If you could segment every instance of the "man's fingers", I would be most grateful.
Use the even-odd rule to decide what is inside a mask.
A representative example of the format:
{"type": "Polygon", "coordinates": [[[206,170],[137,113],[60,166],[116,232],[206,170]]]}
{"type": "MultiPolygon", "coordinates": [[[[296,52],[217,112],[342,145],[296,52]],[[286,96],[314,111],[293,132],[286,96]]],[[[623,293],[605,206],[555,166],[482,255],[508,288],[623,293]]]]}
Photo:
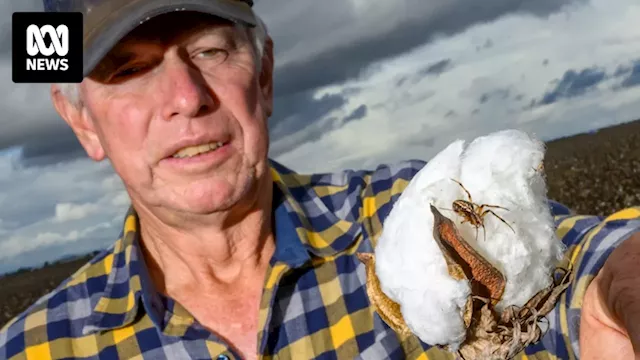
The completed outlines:
{"type": "Polygon", "coordinates": [[[606,306],[599,293],[601,282],[606,281],[600,273],[594,280],[587,289],[584,299],[580,325],[580,360],[604,360],[608,359],[633,360],[635,358],[633,348],[629,340],[623,329],[610,317],[610,313],[606,308],[606,306]]]}
{"type": "Polygon", "coordinates": [[[596,319],[600,320],[604,325],[616,330],[628,338],[636,354],[640,355],[640,233],[635,233],[615,249],[607,260],[601,271],[593,281],[597,283],[598,301],[592,301],[597,305],[592,313],[596,319]]]}
{"type": "Polygon", "coordinates": [[[640,354],[640,279],[637,275],[632,277],[614,281],[611,285],[610,292],[610,307],[621,321],[632,344],[636,354],[640,354]]]}
{"type": "Polygon", "coordinates": [[[580,332],[580,360],[608,360],[612,359],[627,360],[637,359],[634,355],[634,351],[627,337],[623,334],[611,328],[604,327],[603,325],[595,322],[593,318],[589,319],[585,317],[581,318],[580,332]]]}

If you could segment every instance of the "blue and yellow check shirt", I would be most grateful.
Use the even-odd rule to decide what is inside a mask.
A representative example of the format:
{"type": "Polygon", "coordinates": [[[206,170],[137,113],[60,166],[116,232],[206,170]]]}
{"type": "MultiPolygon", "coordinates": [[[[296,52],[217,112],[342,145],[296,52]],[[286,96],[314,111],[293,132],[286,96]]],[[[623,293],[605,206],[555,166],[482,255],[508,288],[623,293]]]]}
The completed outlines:
{"type": "MultiPolygon", "coordinates": [[[[272,161],[276,197],[274,202],[276,250],[266,277],[259,313],[259,354],[266,359],[454,359],[453,355],[423,343],[414,337],[401,338],[388,327],[373,310],[366,294],[364,265],[356,258],[355,252],[372,252],[386,217],[403,189],[425,163],[421,161],[411,161],[389,166],[382,166],[370,171],[347,171],[331,174],[299,175],[272,161]]],[[[134,211],[130,210],[125,219],[122,235],[112,247],[97,256],[51,293],[39,300],[0,331],[0,359],[21,360],[72,359],[235,359],[240,357],[220,337],[207,331],[179,304],[154,290],[140,251],[139,225],[134,211]]],[[[551,202],[559,236],[568,246],[567,257],[574,265],[578,274],[549,317],[550,328],[541,341],[527,348],[521,359],[576,359],[578,352],[579,311],[586,287],[614,247],[640,228],[640,208],[625,209],[606,218],[574,215],[564,206],[551,202]]]]}

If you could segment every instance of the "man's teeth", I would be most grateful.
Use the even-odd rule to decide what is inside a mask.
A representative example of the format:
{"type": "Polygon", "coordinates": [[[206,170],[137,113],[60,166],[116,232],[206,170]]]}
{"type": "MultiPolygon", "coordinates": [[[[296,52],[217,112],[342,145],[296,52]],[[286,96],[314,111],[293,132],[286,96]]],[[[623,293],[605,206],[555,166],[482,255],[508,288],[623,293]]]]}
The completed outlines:
{"type": "Polygon", "coordinates": [[[197,146],[192,146],[184,148],[180,150],[173,155],[173,158],[183,158],[190,157],[211,151],[215,150],[225,144],[222,142],[214,142],[197,146]]]}

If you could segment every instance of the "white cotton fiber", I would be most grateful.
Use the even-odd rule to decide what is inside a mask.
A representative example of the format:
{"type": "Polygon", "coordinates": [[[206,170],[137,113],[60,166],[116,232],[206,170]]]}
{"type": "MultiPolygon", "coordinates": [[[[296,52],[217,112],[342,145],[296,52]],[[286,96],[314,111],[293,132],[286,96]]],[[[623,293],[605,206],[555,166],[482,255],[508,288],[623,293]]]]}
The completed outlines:
{"type": "Polygon", "coordinates": [[[555,235],[552,221],[546,202],[546,186],[543,178],[536,170],[544,156],[544,145],[520,131],[506,130],[475,139],[465,150],[463,140],[455,141],[429,161],[423,169],[414,177],[400,197],[384,223],[384,228],[375,250],[377,274],[384,292],[393,300],[400,304],[402,313],[409,328],[426,343],[457,346],[464,341],[466,333],[462,318],[463,309],[470,293],[469,281],[456,281],[448,274],[445,260],[433,236],[433,215],[430,210],[430,204],[436,205],[442,214],[455,222],[464,238],[506,276],[507,284],[499,309],[506,305],[521,305],[543,288],[549,285],[551,270],[562,254],[562,245],[555,235]],[[471,194],[475,203],[504,206],[510,210],[491,209],[509,223],[516,233],[491,214],[485,215],[486,238],[484,242],[482,228],[478,230],[477,241],[475,228],[467,223],[461,225],[462,218],[450,211],[453,201],[459,199],[468,200],[466,194],[458,184],[450,179],[459,180],[471,194]]]}
{"type": "Polygon", "coordinates": [[[499,205],[509,210],[491,209],[511,225],[515,233],[496,217],[489,213],[485,218],[486,238],[485,242],[481,229],[475,242],[475,228],[467,224],[460,226],[464,237],[507,277],[507,282],[503,298],[497,307],[500,311],[504,306],[515,305],[521,306],[540,290],[550,284],[553,268],[563,254],[564,247],[555,234],[553,221],[546,199],[546,185],[541,172],[537,170],[544,157],[544,144],[522,132],[514,130],[506,130],[475,139],[465,151],[462,158],[461,181],[472,195],[474,202],[481,204],[499,205]]]}
{"type": "Polygon", "coordinates": [[[422,339],[431,344],[442,344],[464,340],[465,331],[460,312],[471,292],[467,281],[456,281],[448,275],[446,264],[437,244],[433,238],[433,216],[430,210],[430,205],[451,207],[447,200],[457,196],[458,190],[455,183],[448,179],[459,177],[460,158],[463,148],[463,141],[456,141],[436,156],[414,177],[398,200],[385,222],[383,232],[375,249],[376,261],[376,269],[383,291],[393,300],[401,304],[403,315],[410,329],[422,339]]]}

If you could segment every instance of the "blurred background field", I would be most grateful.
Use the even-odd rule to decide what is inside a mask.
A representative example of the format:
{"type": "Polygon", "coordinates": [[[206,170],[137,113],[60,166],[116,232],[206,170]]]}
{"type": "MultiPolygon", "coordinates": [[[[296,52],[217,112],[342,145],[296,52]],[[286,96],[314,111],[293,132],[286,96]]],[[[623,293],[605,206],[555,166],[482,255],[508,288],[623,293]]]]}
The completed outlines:
{"type": "MultiPolygon", "coordinates": [[[[604,216],[626,207],[640,206],[640,178],[638,174],[640,167],[640,120],[547,142],[547,151],[545,161],[549,197],[565,204],[578,213],[604,216]]],[[[0,276],[0,327],[25,309],[37,299],[53,289],[66,278],[90,259],[92,254],[83,257],[63,260],[35,269],[22,268],[18,271],[0,276]]]]}

